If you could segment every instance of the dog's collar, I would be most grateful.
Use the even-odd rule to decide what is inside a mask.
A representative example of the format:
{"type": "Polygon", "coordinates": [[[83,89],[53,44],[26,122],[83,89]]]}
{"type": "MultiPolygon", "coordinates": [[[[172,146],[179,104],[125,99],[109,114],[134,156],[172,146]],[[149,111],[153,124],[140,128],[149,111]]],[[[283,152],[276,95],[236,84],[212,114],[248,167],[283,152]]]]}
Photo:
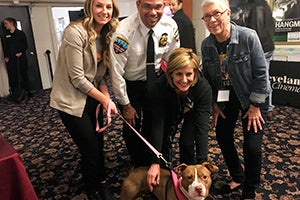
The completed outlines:
{"type": "Polygon", "coordinates": [[[188,192],[183,188],[181,182],[182,178],[178,179],[178,177],[176,173],[172,170],[171,169],[172,180],[176,196],[178,200],[186,200],[190,199],[189,196],[188,192]]]}
{"type": "MultiPolygon", "coordinates": [[[[176,196],[178,200],[192,200],[193,198],[185,189],[182,185],[182,177],[180,177],[179,180],[177,174],[172,170],[171,171],[172,179],[173,183],[176,196]]],[[[204,197],[199,197],[199,199],[203,199],[203,200],[206,198],[204,197]]]]}
{"type": "Polygon", "coordinates": [[[178,181],[178,187],[181,192],[185,198],[189,200],[192,199],[194,199],[189,195],[188,191],[186,191],[184,187],[182,185],[182,177],[180,177],[178,181]]]}

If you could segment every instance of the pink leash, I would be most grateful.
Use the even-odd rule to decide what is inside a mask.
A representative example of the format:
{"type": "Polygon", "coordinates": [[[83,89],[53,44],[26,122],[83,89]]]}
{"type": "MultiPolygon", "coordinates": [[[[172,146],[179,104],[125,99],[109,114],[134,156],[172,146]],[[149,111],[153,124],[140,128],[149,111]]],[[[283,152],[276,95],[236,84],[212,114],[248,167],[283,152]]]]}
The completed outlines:
{"type": "MultiPolygon", "coordinates": [[[[118,115],[140,138],[155,154],[158,158],[161,158],[166,164],[168,168],[169,164],[164,158],[163,158],[161,153],[156,150],[143,136],[135,130],[133,126],[131,126],[131,124],[125,120],[125,119],[122,115],[118,113],[118,115]]],[[[101,104],[98,104],[96,110],[96,131],[99,133],[103,132],[109,125],[111,122],[111,105],[112,101],[110,101],[108,105],[107,112],[106,111],[107,119],[107,124],[103,127],[101,129],[98,121],[98,117],[100,110],[101,104]]]]}
{"type": "Polygon", "coordinates": [[[140,137],[145,144],[154,152],[157,157],[158,158],[162,159],[165,163],[166,167],[168,167],[170,171],[172,179],[172,180],[174,187],[175,193],[178,200],[186,200],[185,196],[181,194],[180,190],[179,189],[181,179],[178,179],[178,177],[176,173],[171,168],[171,163],[166,161],[166,160],[162,155],[162,153],[161,153],[154,148],[140,133],[136,130],[135,129],[130,123],[126,121],[122,115],[118,113],[118,114],[123,121],[136,133],[138,137],[140,137]]]}
{"type": "Polygon", "coordinates": [[[139,132],[126,120],[125,119],[122,115],[118,113],[118,116],[130,127],[143,142],[152,150],[157,157],[158,158],[162,159],[165,163],[166,166],[169,167],[171,166],[169,162],[167,162],[160,152],[155,149],[139,132]]]}
{"type": "MultiPolygon", "coordinates": [[[[166,161],[165,159],[160,152],[155,149],[136,129],[119,113],[118,112],[118,116],[128,125],[143,142],[154,152],[157,157],[158,158],[162,159],[167,167],[170,168],[172,180],[174,185],[174,189],[178,200],[185,200],[186,198],[180,193],[178,184],[179,182],[177,175],[171,168],[171,163],[166,161]]],[[[106,115],[107,115],[107,124],[103,127],[101,129],[98,121],[98,117],[100,110],[101,104],[98,104],[97,108],[96,109],[96,131],[99,133],[103,132],[109,125],[111,122],[111,103],[113,101],[110,101],[110,103],[109,103],[106,115]]]]}
{"type": "Polygon", "coordinates": [[[110,99],[106,113],[107,119],[107,124],[103,127],[101,129],[98,121],[98,117],[100,110],[101,104],[98,104],[96,110],[96,131],[99,133],[103,132],[110,124],[111,122],[111,106],[112,102],[110,99]]]}
{"type": "MultiPolygon", "coordinates": [[[[99,133],[103,132],[109,125],[111,122],[111,105],[112,101],[110,101],[108,105],[107,112],[106,111],[107,119],[107,124],[103,127],[101,129],[98,121],[98,117],[100,110],[101,104],[98,104],[96,108],[96,131],[99,133]]],[[[118,113],[118,116],[134,131],[142,140],[155,154],[158,158],[162,158],[166,163],[166,164],[170,164],[162,157],[162,154],[155,149],[142,135],[135,130],[133,126],[131,126],[131,124],[125,120],[125,119],[122,115],[118,113]]]]}

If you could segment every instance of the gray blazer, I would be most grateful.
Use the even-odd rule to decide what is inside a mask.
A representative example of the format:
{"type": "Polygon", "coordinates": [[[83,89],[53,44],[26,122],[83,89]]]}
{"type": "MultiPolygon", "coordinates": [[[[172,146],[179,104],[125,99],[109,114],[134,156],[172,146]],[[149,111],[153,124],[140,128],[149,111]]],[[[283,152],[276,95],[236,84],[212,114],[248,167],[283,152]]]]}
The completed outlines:
{"type": "Polygon", "coordinates": [[[105,73],[106,68],[103,64],[97,65],[97,58],[96,43],[91,46],[88,43],[88,37],[87,32],[80,22],[69,26],[65,30],[64,35],[60,49],[54,76],[51,94],[50,95],[50,106],[54,108],[74,116],[81,117],[85,106],[88,92],[94,87],[99,85],[105,73]]]}

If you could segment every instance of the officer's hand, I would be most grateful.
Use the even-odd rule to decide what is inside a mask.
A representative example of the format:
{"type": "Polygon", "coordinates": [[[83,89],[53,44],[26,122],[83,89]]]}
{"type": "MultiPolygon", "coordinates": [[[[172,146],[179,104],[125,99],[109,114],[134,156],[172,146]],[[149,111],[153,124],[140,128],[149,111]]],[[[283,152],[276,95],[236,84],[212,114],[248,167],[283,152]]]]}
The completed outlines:
{"type": "Polygon", "coordinates": [[[130,125],[135,126],[135,118],[138,118],[138,116],[135,109],[130,105],[132,104],[128,104],[123,106],[123,110],[122,114],[125,119],[130,125]]]}

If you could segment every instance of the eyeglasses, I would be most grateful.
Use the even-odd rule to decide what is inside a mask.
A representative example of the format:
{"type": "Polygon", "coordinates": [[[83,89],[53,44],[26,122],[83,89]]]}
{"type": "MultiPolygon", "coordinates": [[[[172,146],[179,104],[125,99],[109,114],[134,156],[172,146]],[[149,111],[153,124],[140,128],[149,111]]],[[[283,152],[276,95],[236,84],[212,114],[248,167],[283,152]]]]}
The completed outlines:
{"type": "Polygon", "coordinates": [[[142,4],[141,7],[146,11],[152,11],[154,9],[156,11],[161,11],[163,9],[164,5],[162,4],[157,4],[157,5],[153,7],[152,5],[148,4],[142,4]]]}
{"type": "Polygon", "coordinates": [[[211,17],[214,17],[214,19],[219,19],[227,10],[228,9],[224,10],[223,12],[217,12],[212,15],[207,15],[202,17],[201,19],[205,21],[206,22],[210,21],[211,17]]]}

